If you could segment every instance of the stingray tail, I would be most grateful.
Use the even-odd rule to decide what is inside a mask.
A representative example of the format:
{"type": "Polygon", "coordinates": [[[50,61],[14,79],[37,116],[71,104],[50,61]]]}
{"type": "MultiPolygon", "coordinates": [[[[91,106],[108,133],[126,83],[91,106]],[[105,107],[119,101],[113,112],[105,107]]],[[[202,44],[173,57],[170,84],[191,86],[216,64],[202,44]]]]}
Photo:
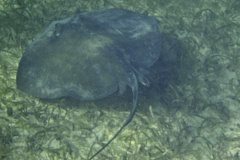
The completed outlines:
{"type": "Polygon", "coordinates": [[[135,74],[133,73],[129,73],[133,75],[129,76],[129,86],[131,87],[133,95],[133,100],[132,109],[130,113],[130,114],[127,119],[121,127],[109,141],[100,149],[92,156],[88,159],[91,160],[96,156],[110,144],[119,134],[131,121],[135,114],[137,106],[138,94],[138,82],[135,74]]]}

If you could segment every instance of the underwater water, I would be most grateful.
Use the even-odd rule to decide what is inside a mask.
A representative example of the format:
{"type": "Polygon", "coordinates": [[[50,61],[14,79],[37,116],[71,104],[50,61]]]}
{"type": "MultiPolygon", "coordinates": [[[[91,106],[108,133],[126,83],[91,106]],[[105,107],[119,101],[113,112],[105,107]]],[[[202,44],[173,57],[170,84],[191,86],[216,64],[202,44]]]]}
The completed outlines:
{"type": "Polygon", "coordinates": [[[27,46],[31,43],[33,38],[48,26],[52,21],[65,18],[76,13],[111,8],[122,8],[156,17],[158,21],[160,30],[163,35],[163,56],[151,69],[150,87],[140,87],[139,92],[138,110],[132,121],[116,139],[102,152],[95,159],[152,159],[172,160],[185,159],[238,159],[240,150],[240,119],[239,114],[240,98],[240,86],[239,81],[240,69],[239,56],[240,15],[239,11],[240,3],[236,0],[221,0],[217,2],[204,0],[197,2],[192,2],[181,0],[175,2],[156,0],[151,1],[143,0],[136,1],[132,0],[93,0],[77,1],[71,0],[66,2],[49,0],[38,2],[27,0],[20,1],[14,0],[0,2],[0,88],[0,159],[87,159],[92,155],[105,143],[111,138],[128,116],[132,101],[132,96],[130,90],[120,96],[116,94],[97,101],[80,101],[73,99],[57,99],[53,101],[43,100],[29,96],[16,89],[16,74],[19,62],[27,46]]]}

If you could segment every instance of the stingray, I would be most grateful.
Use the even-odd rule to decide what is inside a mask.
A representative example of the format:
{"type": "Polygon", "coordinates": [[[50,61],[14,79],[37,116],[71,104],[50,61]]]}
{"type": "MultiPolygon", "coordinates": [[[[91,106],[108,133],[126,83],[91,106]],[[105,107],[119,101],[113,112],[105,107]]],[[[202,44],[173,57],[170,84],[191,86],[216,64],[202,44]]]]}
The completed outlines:
{"type": "Polygon", "coordinates": [[[123,94],[128,86],[131,88],[133,96],[132,108],[129,116],[122,126],[110,140],[89,159],[92,159],[114,140],[126,125],[127,126],[134,116],[137,107],[138,93],[138,82],[146,86],[150,84],[148,77],[149,68],[156,62],[160,55],[161,47],[161,36],[158,28],[158,24],[156,18],[123,9],[108,9],[76,14],[68,18],[62,20],[54,21],[40,34],[34,38],[32,43],[28,46],[20,61],[17,74],[17,88],[22,91],[30,95],[43,99],[54,99],[64,97],[73,97],[82,100],[95,100],[104,98],[114,93],[123,94]]]}

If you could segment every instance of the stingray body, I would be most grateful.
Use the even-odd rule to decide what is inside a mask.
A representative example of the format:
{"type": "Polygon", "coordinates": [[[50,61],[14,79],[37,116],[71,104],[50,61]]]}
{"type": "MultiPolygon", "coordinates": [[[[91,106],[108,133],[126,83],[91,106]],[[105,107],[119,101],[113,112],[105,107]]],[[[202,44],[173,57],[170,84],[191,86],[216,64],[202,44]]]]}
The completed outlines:
{"type": "Polygon", "coordinates": [[[128,85],[132,89],[133,95],[133,99],[132,110],[128,118],[113,138],[95,154],[90,159],[94,157],[112,141],[131,120],[136,110],[138,94],[138,82],[148,86],[149,84],[146,74],[147,69],[152,66],[159,57],[160,53],[160,49],[161,37],[158,29],[158,25],[155,18],[122,9],[109,9],[77,14],[62,20],[52,22],[46,29],[46,30],[35,38],[30,46],[28,46],[19,64],[17,75],[17,88],[28,94],[39,98],[52,99],[62,97],[74,97],[81,100],[96,100],[106,97],[115,92],[123,93],[128,85]]]}

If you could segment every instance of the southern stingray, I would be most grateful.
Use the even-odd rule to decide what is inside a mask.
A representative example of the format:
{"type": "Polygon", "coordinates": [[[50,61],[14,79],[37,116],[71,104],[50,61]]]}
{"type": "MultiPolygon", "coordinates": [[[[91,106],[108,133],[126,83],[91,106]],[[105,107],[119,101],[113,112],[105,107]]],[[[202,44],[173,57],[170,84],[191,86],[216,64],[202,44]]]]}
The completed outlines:
{"type": "Polygon", "coordinates": [[[111,139],[97,152],[90,159],[94,158],[100,152],[113,140],[132,119],[136,110],[138,95],[138,82],[148,87],[149,83],[147,76],[148,69],[156,62],[160,54],[160,49],[161,38],[156,18],[123,9],[109,9],[77,14],[65,19],[52,22],[46,29],[46,30],[34,38],[32,43],[27,48],[20,61],[17,76],[17,88],[26,93],[33,96],[44,99],[53,99],[63,97],[74,97],[80,100],[94,100],[101,99],[110,95],[115,92],[122,93],[126,90],[127,86],[131,88],[133,96],[133,101],[130,115],[121,127],[111,139]]]}

